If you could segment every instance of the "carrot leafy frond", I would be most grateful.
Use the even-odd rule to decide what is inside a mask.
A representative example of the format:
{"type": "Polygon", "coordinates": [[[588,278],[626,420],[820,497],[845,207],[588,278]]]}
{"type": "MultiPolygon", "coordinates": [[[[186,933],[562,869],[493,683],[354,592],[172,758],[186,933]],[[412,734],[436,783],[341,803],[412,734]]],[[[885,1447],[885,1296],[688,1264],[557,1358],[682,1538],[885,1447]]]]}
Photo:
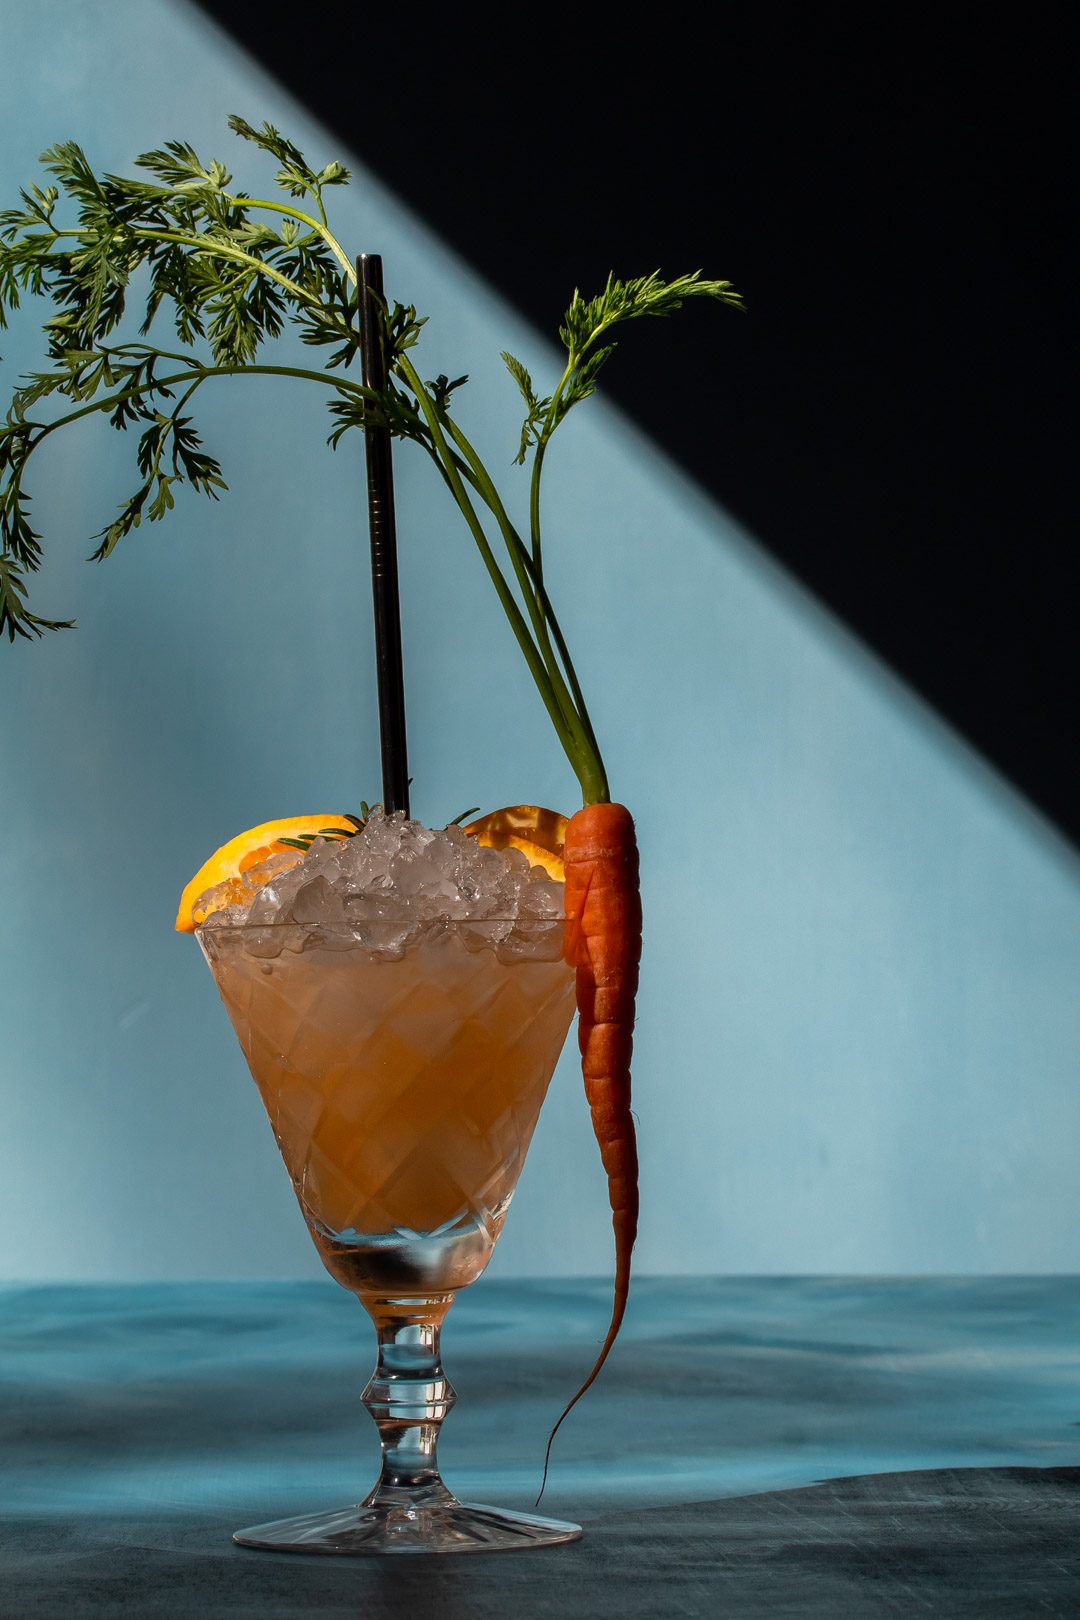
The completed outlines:
{"type": "Polygon", "coordinates": [[[327,387],[333,446],[351,429],[379,425],[427,453],[465,520],[587,802],[606,799],[607,783],[593,727],[544,576],[539,494],[545,452],[552,435],[573,407],[590,396],[616,344],[607,336],[618,324],[647,315],[670,315],[692,296],[742,306],[729,282],[705,280],[699,272],[665,281],[658,272],[627,281],[610,276],[601,294],[588,300],[575,292],[560,329],[567,364],[552,394],[542,395],[521,360],[502,354],[526,407],[515,461],[531,464],[529,542],[516,529],[495,481],[453,414],[465,375],[424,381],[411,361],[425,322],[413,305],[376,303],[389,380],[378,392],[345,374],[361,370],[357,268],[329,227],[325,193],[350,178],[336,160],[318,169],[280,130],[232,116],[232,132],[274,160],[276,193],[264,199],[235,188],[230,170],[218,159],[204,160],[191,144],[173,140],[136,158],[137,178],[96,173],[82,148],[70,141],[54,144],[41,160],[53,183],[23,189],[18,207],[0,212],[0,328],[28,297],[42,297],[51,307],[43,327],[50,367],[21,379],[0,429],[0,634],[30,638],[70,623],[38,616],[26,605],[27,578],[41,565],[41,539],[32,526],[25,476],[33,453],[53,432],[97,412],[121,432],[137,426],[138,488],[95,537],[94,558],[103,558],[144,522],[166,518],[182,485],[215,500],[225,486],[218,460],[204,448],[186,404],[212,378],[252,375],[290,376],[327,387]],[[325,351],[320,370],[266,363],[264,352],[292,325],[305,345],[325,351]],[[136,291],[142,304],[138,341],[120,339],[136,291]],[[169,317],[178,348],[162,348],[147,339],[169,317]]]}

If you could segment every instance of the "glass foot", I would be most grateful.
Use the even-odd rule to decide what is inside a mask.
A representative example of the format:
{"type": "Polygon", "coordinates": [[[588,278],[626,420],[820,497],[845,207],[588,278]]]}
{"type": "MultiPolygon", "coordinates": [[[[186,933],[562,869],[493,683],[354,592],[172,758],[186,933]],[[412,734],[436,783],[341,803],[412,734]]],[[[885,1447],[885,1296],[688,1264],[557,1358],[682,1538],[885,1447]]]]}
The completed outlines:
{"type": "Polygon", "coordinates": [[[232,1540],[242,1546],[284,1552],[330,1555],[362,1555],[476,1552],[519,1549],[569,1542],[582,1537],[581,1527],[570,1522],[519,1514],[477,1504],[465,1503],[452,1499],[416,1506],[395,1504],[363,1505],[276,1521],[236,1532],[232,1540]]]}

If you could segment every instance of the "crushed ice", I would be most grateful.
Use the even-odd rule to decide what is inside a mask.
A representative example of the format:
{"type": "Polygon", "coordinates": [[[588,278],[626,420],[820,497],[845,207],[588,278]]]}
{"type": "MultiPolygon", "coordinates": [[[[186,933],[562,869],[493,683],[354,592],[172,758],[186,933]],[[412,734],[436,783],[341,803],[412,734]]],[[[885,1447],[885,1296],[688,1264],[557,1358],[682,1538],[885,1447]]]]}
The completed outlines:
{"type": "Polygon", "coordinates": [[[493,948],[502,959],[558,957],[562,942],[563,888],[518,850],[498,851],[482,846],[456,826],[434,831],[398,813],[388,816],[376,809],[355,838],[317,841],[305,857],[277,854],[244,873],[241,893],[235,879],[200,896],[201,904],[218,905],[202,926],[212,928],[260,927],[258,936],[249,932],[245,942],[254,955],[275,955],[290,943],[278,925],[292,925],[306,932],[303,942],[333,949],[360,945],[380,955],[398,957],[422,938],[453,929],[470,949],[493,948]]]}

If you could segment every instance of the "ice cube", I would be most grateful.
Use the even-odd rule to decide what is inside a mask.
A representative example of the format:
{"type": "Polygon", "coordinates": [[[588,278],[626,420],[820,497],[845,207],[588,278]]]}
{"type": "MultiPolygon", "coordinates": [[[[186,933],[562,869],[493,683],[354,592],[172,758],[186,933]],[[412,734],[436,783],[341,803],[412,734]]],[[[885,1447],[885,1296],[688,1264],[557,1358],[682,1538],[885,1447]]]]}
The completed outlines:
{"type": "MultiPolygon", "coordinates": [[[[207,927],[244,922],[258,926],[261,934],[274,925],[292,925],[308,938],[287,948],[343,949],[359,944],[381,955],[399,956],[420,939],[447,928],[458,930],[470,949],[495,949],[506,961],[530,955],[554,960],[561,952],[562,887],[517,850],[499,851],[480,845],[457,827],[434,831],[397,813],[387,816],[377,809],[356,837],[316,841],[309,852],[275,856],[211,897],[229,908],[207,918],[207,927]]],[[[265,952],[268,942],[260,937],[259,950],[265,952]]]]}

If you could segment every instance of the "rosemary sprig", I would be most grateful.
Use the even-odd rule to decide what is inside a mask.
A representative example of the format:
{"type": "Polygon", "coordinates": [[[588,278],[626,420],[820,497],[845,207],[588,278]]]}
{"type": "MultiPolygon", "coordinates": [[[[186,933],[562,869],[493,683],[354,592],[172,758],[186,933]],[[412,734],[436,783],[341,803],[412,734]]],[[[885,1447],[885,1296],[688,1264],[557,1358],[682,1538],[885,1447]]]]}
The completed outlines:
{"type": "MultiPolygon", "coordinates": [[[[316,841],[345,841],[356,836],[357,832],[362,831],[364,823],[360,821],[353,831],[346,831],[340,828],[325,828],[294,838],[285,836],[276,839],[276,843],[295,848],[307,853],[316,841]]],[[[350,817],[351,821],[357,819],[350,817]]]]}
{"type": "Polygon", "coordinates": [[[425,450],[464,518],[588,802],[607,797],[607,780],[584,697],[544,581],[539,489],[547,446],[571,410],[595,391],[600,371],[617,346],[607,336],[616,325],[643,316],[671,315],[690,296],[741,304],[728,282],[704,280],[699,272],[665,281],[658,272],[631,281],[609,278],[601,295],[585,300],[576,290],[559,331],[568,358],[553,394],[542,398],[521,361],[502,356],[526,403],[516,462],[531,463],[528,545],[513,523],[493,478],[451,412],[467,376],[423,381],[411,358],[425,321],[410,304],[380,307],[390,379],[378,394],[346,374],[361,354],[355,265],[330,227],[325,193],[350,179],[342,163],[314,169],[297,146],[268,123],[258,129],[235,115],[228,121],[234,133],[275,160],[277,196],[255,198],[236,188],[220,160],[203,161],[190,144],[173,140],[135,160],[146,179],[97,174],[75,142],[58,143],[41,157],[52,183],[22,190],[18,207],[0,212],[0,328],[27,296],[44,298],[53,308],[44,325],[49,367],[21,378],[0,429],[0,629],[11,641],[71,627],[73,621],[40,617],[27,604],[27,578],[41,565],[42,543],[31,522],[25,477],[32,455],[49,436],[91,414],[103,413],[118,432],[137,427],[135,491],[96,536],[92,559],[101,561],[145,520],[162,521],[183,485],[214,500],[227,488],[219,460],[206,450],[188,407],[199,389],[215,378],[270,374],[317,383],[327,389],[333,448],[350,429],[376,423],[425,450]],[[326,350],[320,370],[267,362],[262,353],[291,326],[309,347],[326,350]],[[146,280],[138,341],[116,341],[137,272],[146,280]],[[178,348],[158,346],[147,335],[169,317],[178,348]],[[487,526],[493,525],[510,568],[500,566],[487,526]]]}

